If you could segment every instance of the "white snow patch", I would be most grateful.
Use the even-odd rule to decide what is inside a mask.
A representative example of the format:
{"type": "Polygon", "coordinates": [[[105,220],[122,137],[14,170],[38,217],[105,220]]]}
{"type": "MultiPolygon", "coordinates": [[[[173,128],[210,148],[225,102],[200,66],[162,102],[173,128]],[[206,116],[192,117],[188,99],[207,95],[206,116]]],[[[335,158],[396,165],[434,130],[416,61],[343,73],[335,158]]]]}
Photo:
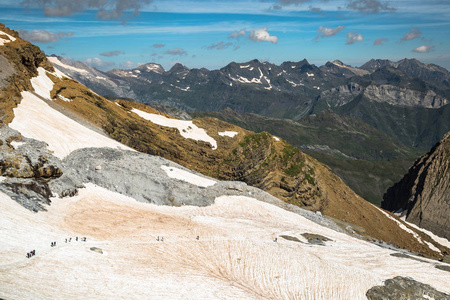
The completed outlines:
{"type": "Polygon", "coordinates": [[[303,83],[299,83],[297,84],[292,81],[291,81],[287,79],[284,79],[294,87],[301,86],[305,85],[303,83]]]}
{"type": "MultiPolygon", "coordinates": [[[[448,239],[440,237],[436,235],[432,232],[428,230],[422,228],[412,223],[406,221],[404,222],[416,229],[425,233],[426,234],[435,241],[440,244],[450,249],[450,242],[448,239]]],[[[406,219],[406,216],[405,217],[406,219]]]]}
{"type": "Polygon", "coordinates": [[[281,140],[277,137],[275,135],[274,137],[273,135],[273,139],[278,142],[279,141],[281,140]]]}
{"type": "Polygon", "coordinates": [[[293,69],[297,66],[291,66],[292,70],[293,69]]]}
{"type": "Polygon", "coordinates": [[[13,141],[9,144],[15,148],[13,149],[16,149],[22,145],[26,143],[19,141],[13,141]]]}
{"type": "Polygon", "coordinates": [[[99,76],[96,76],[96,79],[107,80],[107,78],[99,76]]]}
{"type": "Polygon", "coordinates": [[[5,35],[9,38],[7,39],[0,38],[0,46],[4,46],[3,45],[12,41],[15,41],[16,39],[16,38],[6,33],[7,32],[0,31],[0,35],[5,35]]]}
{"type": "Polygon", "coordinates": [[[240,66],[241,70],[243,68],[248,68],[251,66],[249,65],[243,65],[245,66],[240,66]]]}
{"type": "Polygon", "coordinates": [[[417,233],[410,229],[402,223],[395,218],[390,215],[381,209],[377,207],[379,210],[380,211],[386,216],[397,223],[400,228],[409,233],[413,235],[415,239],[417,239],[420,243],[425,244],[433,251],[439,252],[440,254],[440,250],[432,244],[426,241],[423,241],[419,235],[417,233]]]}
{"type": "Polygon", "coordinates": [[[138,109],[132,108],[131,112],[135,113],[141,117],[154,123],[158,125],[167,127],[176,128],[179,130],[181,136],[191,139],[204,141],[211,144],[213,150],[217,149],[217,142],[211,137],[207,134],[205,130],[196,126],[192,121],[188,121],[168,118],[164,116],[156,114],[147,113],[138,109]]]}
{"type": "Polygon", "coordinates": [[[183,91],[187,91],[186,92],[190,90],[190,87],[188,86],[185,88],[183,88],[176,86],[175,87],[183,91]]]}
{"type": "Polygon", "coordinates": [[[66,102],[72,102],[72,100],[65,97],[61,95],[58,95],[58,97],[62,100],[66,102]]]}
{"type": "Polygon", "coordinates": [[[231,137],[232,138],[238,134],[238,132],[232,131],[225,131],[223,132],[218,132],[218,135],[223,136],[231,137]]]}
{"type": "Polygon", "coordinates": [[[46,142],[48,145],[49,150],[53,151],[55,156],[62,159],[73,151],[81,148],[96,147],[104,147],[119,148],[127,150],[134,150],[112,139],[95,132],[85,127],[61,113],[55,110],[42,100],[30,92],[25,91],[21,93],[22,97],[21,103],[13,110],[15,116],[13,120],[8,126],[18,131],[24,136],[46,142]]]}
{"type": "Polygon", "coordinates": [[[139,70],[134,70],[134,72],[140,74],[142,72],[139,70]]]}
{"type": "Polygon", "coordinates": [[[320,87],[314,86],[314,88],[320,90],[320,87]]]}
{"type": "Polygon", "coordinates": [[[213,186],[216,182],[216,181],[203,177],[181,169],[175,167],[171,167],[162,165],[161,167],[166,173],[170,178],[173,178],[184,181],[191,184],[202,187],[206,187],[213,186]]]}
{"type": "Polygon", "coordinates": [[[122,107],[118,102],[114,102],[114,104],[120,107],[122,107]]]}
{"type": "Polygon", "coordinates": [[[34,77],[31,79],[31,83],[36,93],[37,94],[42,97],[46,99],[51,100],[50,95],[50,93],[53,88],[54,84],[52,80],[47,76],[47,72],[44,68],[40,67],[36,70],[38,71],[38,76],[34,77]]]}
{"type": "Polygon", "coordinates": [[[78,68],[65,64],[62,62],[56,57],[47,57],[47,58],[53,65],[57,65],[63,68],[71,70],[75,72],[83,74],[87,74],[88,72],[88,71],[78,68]]]}
{"type": "Polygon", "coordinates": [[[312,73],[307,73],[309,72],[306,73],[308,77],[314,77],[314,74],[312,73]]]}

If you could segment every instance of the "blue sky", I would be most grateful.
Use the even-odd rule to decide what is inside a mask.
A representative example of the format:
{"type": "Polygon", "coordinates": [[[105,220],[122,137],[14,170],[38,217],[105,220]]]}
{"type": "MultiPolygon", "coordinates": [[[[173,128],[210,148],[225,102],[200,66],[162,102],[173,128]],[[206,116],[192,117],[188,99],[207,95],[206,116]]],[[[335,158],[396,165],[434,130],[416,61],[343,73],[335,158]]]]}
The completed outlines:
{"type": "Polygon", "coordinates": [[[254,59],[279,64],[285,61],[298,61],[305,58],[311,63],[318,65],[337,59],[354,66],[358,66],[374,57],[398,61],[403,58],[416,58],[427,63],[434,63],[450,69],[450,2],[446,0],[411,1],[403,0],[382,1],[370,0],[247,0],[240,1],[180,0],[26,0],[22,1],[0,0],[0,21],[37,45],[48,54],[57,54],[71,59],[83,61],[104,70],[115,68],[131,68],[143,63],[154,62],[161,64],[166,69],[179,62],[191,68],[218,69],[233,61],[244,62],[254,59]]]}

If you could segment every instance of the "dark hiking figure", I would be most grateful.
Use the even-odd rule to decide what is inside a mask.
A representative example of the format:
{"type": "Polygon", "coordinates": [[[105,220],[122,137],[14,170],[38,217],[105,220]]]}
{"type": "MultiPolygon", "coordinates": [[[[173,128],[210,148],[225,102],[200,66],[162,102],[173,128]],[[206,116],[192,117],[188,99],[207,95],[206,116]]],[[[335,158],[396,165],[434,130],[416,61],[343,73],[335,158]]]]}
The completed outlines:
{"type": "Polygon", "coordinates": [[[69,242],[71,242],[71,238],[69,238],[69,242]]]}
{"type": "Polygon", "coordinates": [[[27,255],[27,258],[30,258],[30,253],[28,251],[27,255]]]}
{"type": "Polygon", "coordinates": [[[272,241],[277,242],[277,237],[272,241]]]}
{"type": "Polygon", "coordinates": [[[159,241],[159,235],[156,240],[159,241]]]}
{"type": "Polygon", "coordinates": [[[78,237],[76,237],[76,241],[78,241],[78,237]]]}
{"type": "Polygon", "coordinates": [[[161,239],[162,243],[164,240],[164,238],[162,236],[161,239]]]}
{"type": "Polygon", "coordinates": [[[196,240],[199,240],[199,236],[198,237],[197,235],[196,240]]]}
{"type": "Polygon", "coordinates": [[[65,243],[67,243],[67,237],[65,240],[65,243]]]}
{"type": "Polygon", "coordinates": [[[84,236],[83,241],[86,242],[86,237],[85,238],[84,236]]]}

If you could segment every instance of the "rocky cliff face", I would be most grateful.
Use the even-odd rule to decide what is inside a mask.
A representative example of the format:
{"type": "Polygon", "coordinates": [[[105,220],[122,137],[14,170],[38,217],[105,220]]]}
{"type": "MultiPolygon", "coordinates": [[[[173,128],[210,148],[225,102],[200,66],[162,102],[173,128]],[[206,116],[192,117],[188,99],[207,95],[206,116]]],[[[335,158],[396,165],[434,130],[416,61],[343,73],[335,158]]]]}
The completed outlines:
{"type": "Polygon", "coordinates": [[[447,99],[437,94],[431,90],[421,91],[409,89],[387,84],[385,85],[377,85],[373,84],[365,87],[353,82],[328,90],[321,93],[319,99],[324,99],[329,106],[336,107],[342,106],[354,100],[357,96],[362,95],[371,101],[382,102],[397,106],[419,107],[432,108],[436,109],[444,106],[449,103],[447,99]]]}
{"type": "Polygon", "coordinates": [[[391,211],[403,210],[406,215],[406,220],[426,229],[430,230],[450,240],[450,221],[449,217],[450,213],[450,133],[447,133],[441,141],[428,153],[420,158],[409,171],[401,181],[389,189],[384,196],[384,200],[381,207],[391,211]]]}

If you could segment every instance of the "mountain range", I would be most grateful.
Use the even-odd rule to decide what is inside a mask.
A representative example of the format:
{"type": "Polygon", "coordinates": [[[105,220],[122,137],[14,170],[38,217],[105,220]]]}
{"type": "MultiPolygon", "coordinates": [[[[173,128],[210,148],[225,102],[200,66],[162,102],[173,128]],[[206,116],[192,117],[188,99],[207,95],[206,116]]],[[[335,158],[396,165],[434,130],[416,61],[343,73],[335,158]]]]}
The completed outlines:
{"type": "MultiPolygon", "coordinates": [[[[368,299],[389,298],[400,292],[396,285],[408,285],[403,294],[448,298],[448,242],[379,208],[360,197],[326,166],[277,135],[267,132],[254,132],[209,116],[184,121],[142,103],[120,99],[109,100],[74,79],[74,73],[83,73],[81,64],[70,65],[58,58],[47,58],[39,48],[21,39],[17,33],[0,24],[0,104],[1,121],[0,133],[0,238],[6,246],[0,249],[1,298],[47,298],[76,296],[121,297],[134,296],[156,298],[247,298],[343,298],[368,299]]],[[[411,153],[386,134],[351,118],[324,111],[301,119],[300,125],[324,134],[342,157],[359,156],[366,159],[400,158],[411,153]],[[373,146],[369,139],[361,147],[347,148],[318,125],[327,122],[359,131],[347,135],[347,140],[363,134],[376,138],[374,145],[389,139],[383,154],[363,151],[373,146]]],[[[278,84],[263,73],[276,67],[268,64],[264,70],[256,60],[250,65],[232,64],[231,70],[260,71],[259,82],[248,77],[232,77],[244,95],[261,95],[277,88],[288,97],[290,88],[281,91],[282,79],[278,84]]],[[[148,82],[160,80],[154,93],[172,93],[165,81],[171,76],[182,82],[192,71],[178,64],[167,72],[153,64],[144,66],[151,73],[159,74],[166,79],[148,78],[148,82]]],[[[300,68],[297,79],[311,83],[325,71],[304,62],[281,65],[276,71],[300,68]]],[[[119,70],[114,70],[116,89],[123,83],[138,97],[141,79],[124,79],[119,70]]],[[[335,66],[363,77],[369,74],[334,61],[335,66]]],[[[317,79],[321,88],[305,88],[302,97],[319,90],[332,83],[317,79]]],[[[318,106],[312,100],[297,116],[308,114],[318,106]]],[[[197,78],[210,71],[196,70],[197,78]]],[[[224,110],[230,114],[238,114],[232,110],[224,110]]],[[[433,211],[442,209],[434,204],[433,211]]]]}

